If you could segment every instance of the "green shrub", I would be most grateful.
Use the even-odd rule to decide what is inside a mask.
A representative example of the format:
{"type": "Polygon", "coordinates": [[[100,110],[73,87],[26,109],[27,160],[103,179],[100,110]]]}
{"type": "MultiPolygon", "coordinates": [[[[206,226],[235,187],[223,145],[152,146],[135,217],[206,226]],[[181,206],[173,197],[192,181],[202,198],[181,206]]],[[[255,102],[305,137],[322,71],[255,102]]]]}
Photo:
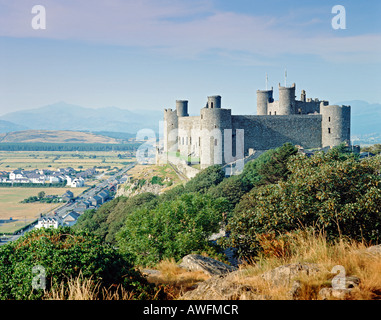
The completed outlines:
{"type": "Polygon", "coordinates": [[[260,249],[258,245],[258,235],[275,232],[280,235],[304,227],[312,227],[319,230],[324,230],[329,240],[345,237],[360,241],[364,240],[376,243],[380,240],[381,232],[381,179],[379,174],[381,165],[380,158],[368,159],[360,162],[353,154],[343,154],[335,149],[325,154],[321,153],[309,158],[301,155],[291,158],[288,168],[290,172],[287,181],[281,181],[277,184],[271,184],[254,189],[244,197],[235,209],[234,216],[229,223],[227,228],[231,233],[226,245],[237,247],[241,257],[248,258],[255,256],[260,249]]]}
{"type": "Polygon", "coordinates": [[[173,258],[177,260],[188,254],[198,252],[211,251],[211,245],[208,238],[211,234],[218,231],[223,215],[227,208],[227,202],[224,198],[215,199],[207,195],[202,195],[195,193],[190,194],[184,194],[177,199],[169,202],[162,202],[153,209],[143,208],[135,211],[126,217],[125,225],[117,235],[119,248],[134,257],[135,263],[143,266],[152,265],[166,258],[173,258]]]}
{"type": "Polygon", "coordinates": [[[184,192],[198,192],[205,193],[211,186],[219,184],[225,178],[225,174],[223,170],[220,165],[214,165],[205,169],[200,172],[192,179],[186,183],[184,192]]]}
{"type": "Polygon", "coordinates": [[[84,278],[90,278],[95,281],[100,281],[102,286],[108,288],[112,285],[122,284],[127,290],[135,292],[142,298],[150,294],[150,288],[139,272],[135,270],[128,255],[122,255],[110,246],[104,244],[101,239],[87,232],[76,232],[67,227],[56,229],[41,229],[31,231],[17,240],[0,247],[0,299],[40,299],[44,297],[44,290],[32,288],[32,280],[35,275],[31,272],[33,267],[39,265],[45,269],[46,275],[46,294],[51,288],[67,281],[70,277],[77,278],[81,272],[84,278]]]}
{"type": "Polygon", "coordinates": [[[234,176],[225,179],[217,185],[214,185],[209,188],[207,193],[214,198],[218,198],[223,197],[228,201],[229,205],[229,211],[232,211],[237,203],[241,200],[242,196],[247,192],[246,188],[242,180],[239,176],[234,176]]]}
{"type": "Polygon", "coordinates": [[[163,178],[157,176],[153,176],[151,179],[150,183],[151,181],[151,184],[155,185],[154,184],[164,185],[163,184],[163,178]]]}
{"type": "Polygon", "coordinates": [[[78,218],[77,223],[72,228],[76,230],[85,230],[90,231],[99,236],[107,242],[114,244],[116,244],[115,235],[123,225],[124,221],[129,214],[143,206],[154,206],[157,196],[151,193],[143,193],[132,197],[118,197],[104,204],[97,210],[88,210],[78,218]]]}

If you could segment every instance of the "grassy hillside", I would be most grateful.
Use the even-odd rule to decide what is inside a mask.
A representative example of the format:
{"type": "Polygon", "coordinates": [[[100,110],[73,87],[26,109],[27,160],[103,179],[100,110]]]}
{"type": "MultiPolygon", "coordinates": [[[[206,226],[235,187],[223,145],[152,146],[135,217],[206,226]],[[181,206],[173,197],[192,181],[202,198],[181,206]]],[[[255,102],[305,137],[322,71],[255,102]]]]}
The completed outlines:
{"type": "Polygon", "coordinates": [[[121,140],[110,137],[99,135],[93,133],[74,131],[59,131],[37,130],[27,130],[25,131],[20,131],[12,132],[0,135],[0,142],[3,143],[96,143],[113,144],[117,144],[121,142],[121,140]]]}
{"type": "MultiPolygon", "coordinates": [[[[347,282],[353,281],[349,299],[379,299],[381,290],[380,269],[380,246],[376,247],[377,255],[367,256],[362,253],[367,246],[380,244],[381,224],[381,156],[362,160],[343,146],[309,157],[298,153],[294,145],[286,144],[281,147],[264,153],[258,158],[246,164],[242,174],[227,178],[219,165],[209,167],[184,184],[180,184],[162,194],[143,193],[136,196],[115,198],[97,210],[89,210],[82,215],[72,229],[76,233],[95,234],[104,245],[116,249],[118,253],[128,257],[130,262],[138,269],[153,268],[157,271],[148,270],[149,279],[163,295],[157,299],[262,299],[267,300],[290,299],[310,300],[338,298],[328,295],[337,278],[336,267],[344,268],[347,282]],[[224,262],[227,258],[222,249],[235,248],[241,269],[223,277],[213,277],[209,279],[200,273],[191,274],[178,267],[178,263],[188,254],[203,254],[224,262]],[[311,272],[297,273],[296,282],[291,280],[290,264],[300,272],[302,264],[311,264],[311,272]],[[211,235],[220,231],[222,226],[230,235],[215,242],[209,240],[211,235]],[[289,277],[286,284],[280,284],[271,276],[277,273],[289,277]],[[280,266],[282,271],[272,272],[280,266]]],[[[97,287],[87,287],[86,279],[74,278],[72,285],[82,292],[89,288],[92,293],[97,287]]],[[[56,290],[55,299],[66,298],[66,293],[62,298],[56,290]]],[[[129,295],[124,292],[121,298],[128,299],[129,295]]],[[[346,290],[343,297],[337,299],[348,299],[346,290]]],[[[7,277],[13,277],[8,270],[7,277]]]]}

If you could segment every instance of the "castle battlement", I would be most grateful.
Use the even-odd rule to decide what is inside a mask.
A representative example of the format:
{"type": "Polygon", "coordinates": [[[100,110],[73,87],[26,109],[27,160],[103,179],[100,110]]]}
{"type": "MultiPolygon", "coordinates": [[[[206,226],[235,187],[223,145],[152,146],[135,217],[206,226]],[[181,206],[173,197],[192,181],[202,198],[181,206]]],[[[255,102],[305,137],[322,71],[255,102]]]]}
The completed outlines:
{"type": "Polygon", "coordinates": [[[351,107],[331,105],[325,100],[307,98],[305,90],[301,91],[300,100],[296,100],[296,86],[294,82],[289,88],[278,85],[279,93],[279,100],[275,101],[273,97],[273,87],[269,90],[257,90],[257,115],[232,115],[231,109],[222,108],[222,99],[220,95],[208,96],[206,106],[200,109],[200,115],[189,117],[188,110],[188,100],[176,100],[176,110],[164,109],[165,126],[164,131],[164,153],[173,152],[179,153],[185,159],[196,159],[203,168],[213,164],[225,164],[236,160],[241,149],[244,157],[254,150],[266,150],[278,147],[287,142],[301,146],[306,149],[313,148],[333,147],[345,142],[350,143],[350,119],[351,107]]]}

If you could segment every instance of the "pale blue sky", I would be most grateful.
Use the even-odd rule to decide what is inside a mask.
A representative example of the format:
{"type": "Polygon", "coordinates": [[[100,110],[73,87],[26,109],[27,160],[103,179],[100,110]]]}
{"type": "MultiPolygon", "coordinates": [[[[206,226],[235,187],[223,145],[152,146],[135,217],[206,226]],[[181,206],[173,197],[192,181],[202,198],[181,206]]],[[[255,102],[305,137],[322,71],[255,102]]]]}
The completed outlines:
{"type": "Polygon", "coordinates": [[[61,101],[87,107],[115,106],[130,109],[153,109],[174,108],[176,99],[189,99],[190,114],[197,114],[205,105],[208,95],[222,94],[222,106],[232,108],[234,114],[255,113],[257,89],[264,89],[266,72],[269,79],[269,86],[274,86],[276,99],[278,83],[284,84],[284,71],[287,67],[288,83],[296,82],[298,97],[302,88],[307,91],[307,97],[324,99],[333,102],[358,99],[381,104],[381,1],[339,1],[229,0],[130,0],[101,0],[97,1],[83,0],[0,0],[0,115],[17,110],[33,108],[61,101]],[[36,4],[45,5],[47,17],[46,30],[35,30],[31,27],[32,7],[36,4]],[[346,10],[347,30],[334,30],[331,25],[333,5],[342,4],[346,10]]]}

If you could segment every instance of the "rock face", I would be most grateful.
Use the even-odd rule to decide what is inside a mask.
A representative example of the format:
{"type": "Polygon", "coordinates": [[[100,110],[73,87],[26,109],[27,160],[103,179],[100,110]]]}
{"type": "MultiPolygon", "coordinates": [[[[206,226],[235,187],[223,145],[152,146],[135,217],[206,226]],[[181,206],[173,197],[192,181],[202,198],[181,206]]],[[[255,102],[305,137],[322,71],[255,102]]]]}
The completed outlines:
{"type": "Polygon", "coordinates": [[[145,183],[144,185],[140,186],[138,185],[138,181],[134,181],[133,183],[126,183],[125,185],[121,185],[118,189],[116,195],[116,197],[123,196],[127,197],[136,195],[147,192],[155,194],[160,194],[160,193],[163,189],[167,187],[166,185],[153,184],[149,183],[145,183]]]}
{"type": "Polygon", "coordinates": [[[319,291],[319,297],[323,300],[331,299],[332,298],[339,299],[343,299],[348,298],[351,294],[352,290],[360,284],[360,279],[357,277],[353,276],[343,277],[343,287],[341,288],[324,288],[319,291]]]}
{"type": "Polygon", "coordinates": [[[375,257],[381,256],[381,245],[376,245],[367,248],[363,250],[359,250],[358,253],[360,253],[375,257]]]}
{"type": "Polygon", "coordinates": [[[211,258],[195,254],[191,254],[186,256],[182,260],[180,267],[184,268],[190,271],[202,271],[207,274],[211,276],[227,274],[238,269],[234,267],[221,262],[211,258]]]}
{"type": "Polygon", "coordinates": [[[294,278],[299,275],[304,274],[308,276],[318,273],[320,271],[317,264],[307,264],[295,263],[281,266],[271,270],[261,275],[263,279],[272,283],[277,286],[285,286],[289,285],[294,278]]]}
{"type": "Polygon", "coordinates": [[[205,281],[200,283],[195,290],[186,292],[179,300],[265,300],[269,298],[265,296],[260,294],[259,294],[255,288],[245,285],[237,283],[233,280],[237,277],[240,277],[240,271],[236,271],[225,275],[215,276],[205,281]]]}

